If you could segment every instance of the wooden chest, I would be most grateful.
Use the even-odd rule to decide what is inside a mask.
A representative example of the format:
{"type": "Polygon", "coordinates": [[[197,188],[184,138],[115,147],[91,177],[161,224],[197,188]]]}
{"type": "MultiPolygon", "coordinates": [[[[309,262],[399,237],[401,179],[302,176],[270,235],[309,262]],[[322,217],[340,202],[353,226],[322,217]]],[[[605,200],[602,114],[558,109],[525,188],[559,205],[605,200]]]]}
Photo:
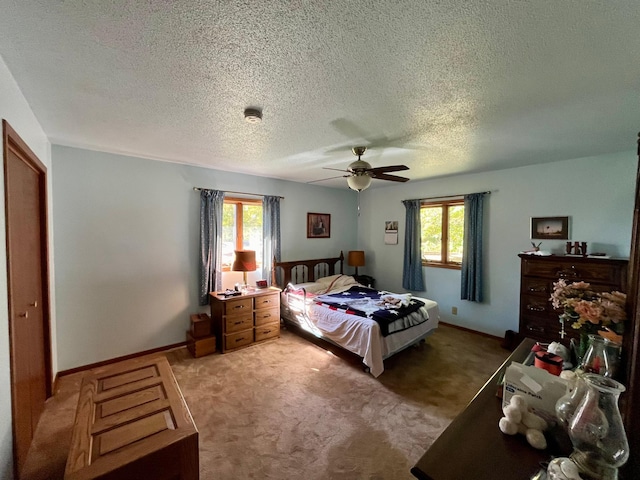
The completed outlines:
{"type": "Polygon", "coordinates": [[[191,355],[197,358],[206,355],[216,352],[216,337],[212,335],[205,337],[198,338],[194,338],[190,331],[186,331],[186,345],[191,355]]]}
{"type": "Polygon", "coordinates": [[[114,480],[152,478],[156,480],[195,480],[199,478],[198,433],[166,358],[159,357],[152,359],[135,359],[95,369],[86,374],[82,382],[72,437],[72,441],[65,472],[65,480],[80,480],[89,479],[114,480]]]}
{"type": "Polygon", "coordinates": [[[565,336],[561,339],[561,326],[558,316],[563,312],[554,310],[550,300],[554,282],[563,279],[568,283],[582,281],[590,283],[593,290],[602,292],[607,291],[626,291],[627,281],[627,259],[606,259],[560,256],[538,256],[521,254],[521,276],[519,333],[523,337],[529,337],[546,343],[560,341],[567,344],[570,338],[579,336],[569,325],[565,325],[565,336]]]}

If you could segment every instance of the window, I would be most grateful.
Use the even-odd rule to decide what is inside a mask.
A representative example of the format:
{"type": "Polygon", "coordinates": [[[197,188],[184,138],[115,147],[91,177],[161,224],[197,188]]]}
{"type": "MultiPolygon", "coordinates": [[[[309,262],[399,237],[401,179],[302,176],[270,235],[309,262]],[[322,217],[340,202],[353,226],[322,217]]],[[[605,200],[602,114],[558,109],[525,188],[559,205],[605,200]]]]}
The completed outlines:
{"type": "Polygon", "coordinates": [[[461,268],[463,250],[464,230],[464,200],[458,200],[422,203],[420,212],[421,218],[421,252],[423,265],[457,269],[461,268]]]}
{"type": "Polygon", "coordinates": [[[230,271],[235,257],[234,250],[254,250],[256,254],[256,262],[259,270],[262,266],[262,201],[240,198],[224,198],[222,229],[222,259],[223,271],[230,271]]]}

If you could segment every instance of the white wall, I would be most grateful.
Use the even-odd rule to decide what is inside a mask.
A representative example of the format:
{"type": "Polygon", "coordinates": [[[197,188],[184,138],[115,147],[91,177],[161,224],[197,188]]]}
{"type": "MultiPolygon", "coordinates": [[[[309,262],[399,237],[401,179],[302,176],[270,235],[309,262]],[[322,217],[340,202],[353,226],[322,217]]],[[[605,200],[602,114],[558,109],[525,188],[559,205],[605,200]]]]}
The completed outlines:
{"type": "MultiPolygon", "coordinates": [[[[8,330],[8,301],[6,267],[6,242],[3,169],[0,169],[0,245],[3,251],[0,255],[0,271],[5,273],[0,274],[0,479],[13,479],[13,462],[11,412],[9,339],[8,330]]],[[[49,169],[50,165],[50,144],[35,116],[2,58],[0,56],[0,118],[7,120],[12,127],[28,145],[44,165],[49,169]]],[[[52,334],[55,335],[55,316],[52,315],[52,334]]],[[[55,371],[55,345],[53,345],[53,365],[55,371]]],[[[54,300],[54,286],[51,286],[52,303],[54,300]]],[[[50,239],[50,253],[53,254],[52,244],[50,239]]],[[[51,176],[49,170],[49,193],[50,189],[51,176]]],[[[51,201],[49,197],[49,209],[51,212],[51,201]]]]}
{"type": "MultiPolygon", "coordinates": [[[[357,194],[347,189],[335,189],[220,171],[66,147],[53,146],[53,164],[54,228],[56,267],[58,366],[63,370],[184,341],[190,313],[208,310],[198,305],[199,245],[199,193],[193,190],[194,186],[224,190],[285,196],[281,206],[282,260],[329,257],[355,248],[357,236],[356,222],[357,194]],[[331,237],[327,239],[306,239],[306,216],[307,212],[331,213],[331,237]]],[[[229,286],[241,279],[242,273],[230,273],[229,286]]]]}
{"type": "MultiPolygon", "coordinates": [[[[402,276],[405,211],[401,201],[406,199],[491,191],[485,202],[485,300],[482,304],[460,300],[460,271],[428,267],[424,269],[426,291],[420,294],[439,302],[443,321],[502,337],[507,329],[518,330],[520,276],[519,252],[530,248],[530,217],[570,216],[570,240],[586,241],[590,252],[599,251],[625,258],[629,257],[636,176],[637,157],[634,151],[491,172],[450,177],[363,191],[358,236],[359,248],[366,250],[367,264],[363,271],[377,277],[377,286],[394,291],[402,291],[402,276]],[[385,220],[399,220],[399,245],[385,245],[383,239],[385,220]],[[459,309],[456,317],[451,314],[453,305],[459,309]]],[[[559,254],[563,254],[565,241],[543,241],[541,248],[559,254]]]]}

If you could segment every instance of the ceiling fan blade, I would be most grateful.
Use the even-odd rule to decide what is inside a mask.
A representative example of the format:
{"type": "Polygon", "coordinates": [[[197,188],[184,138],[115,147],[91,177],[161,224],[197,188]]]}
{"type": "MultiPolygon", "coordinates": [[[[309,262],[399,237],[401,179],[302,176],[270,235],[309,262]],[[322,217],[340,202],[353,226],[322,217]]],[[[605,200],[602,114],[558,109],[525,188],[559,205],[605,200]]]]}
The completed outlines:
{"type": "Polygon", "coordinates": [[[342,175],[340,176],[331,177],[317,180],[316,180],[305,182],[308,184],[315,183],[323,181],[330,180],[338,178],[346,178],[352,176],[350,175],[342,175]]]}
{"type": "Polygon", "coordinates": [[[349,170],[341,169],[337,169],[329,167],[321,167],[324,169],[338,171],[342,172],[351,173],[349,170]]]}
{"type": "Polygon", "coordinates": [[[371,177],[376,179],[392,181],[399,182],[405,182],[409,181],[409,178],[394,175],[390,175],[383,173],[379,173],[371,172],[371,177]]]}
{"type": "Polygon", "coordinates": [[[375,173],[380,173],[393,172],[398,171],[409,170],[409,167],[408,167],[404,165],[392,165],[394,166],[389,166],[377,167],[369,169],[368,168],[368,172],[375,173]]]}

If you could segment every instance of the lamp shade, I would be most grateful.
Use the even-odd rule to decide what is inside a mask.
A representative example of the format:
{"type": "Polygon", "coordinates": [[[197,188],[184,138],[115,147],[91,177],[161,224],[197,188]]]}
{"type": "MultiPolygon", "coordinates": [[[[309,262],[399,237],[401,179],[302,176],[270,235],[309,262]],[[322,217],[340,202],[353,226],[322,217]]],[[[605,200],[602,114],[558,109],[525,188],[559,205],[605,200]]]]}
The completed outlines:
{"type": "Polygon", "coordinates": [[[370,186],[372,180],[370,176],[366,174],[357,174],[351,176],[347,178],[347,182],[350,188],[357,191],[361,191],[364,190],[370,186]]]}
{"type": "Polygon", "coordinates": [[[348,254],[348,265],[351,266],[357,267],[364,266],[365,264],[365,256],[364,251],[349,251],[348,254]]]}
{"type": "Polygon", "coordinates": [[[256,252],[251,250],[235,250],[235,260],[232,266],[232,271],[244,271],[242,272],[255,271],[256,269],[256,252]]]}

